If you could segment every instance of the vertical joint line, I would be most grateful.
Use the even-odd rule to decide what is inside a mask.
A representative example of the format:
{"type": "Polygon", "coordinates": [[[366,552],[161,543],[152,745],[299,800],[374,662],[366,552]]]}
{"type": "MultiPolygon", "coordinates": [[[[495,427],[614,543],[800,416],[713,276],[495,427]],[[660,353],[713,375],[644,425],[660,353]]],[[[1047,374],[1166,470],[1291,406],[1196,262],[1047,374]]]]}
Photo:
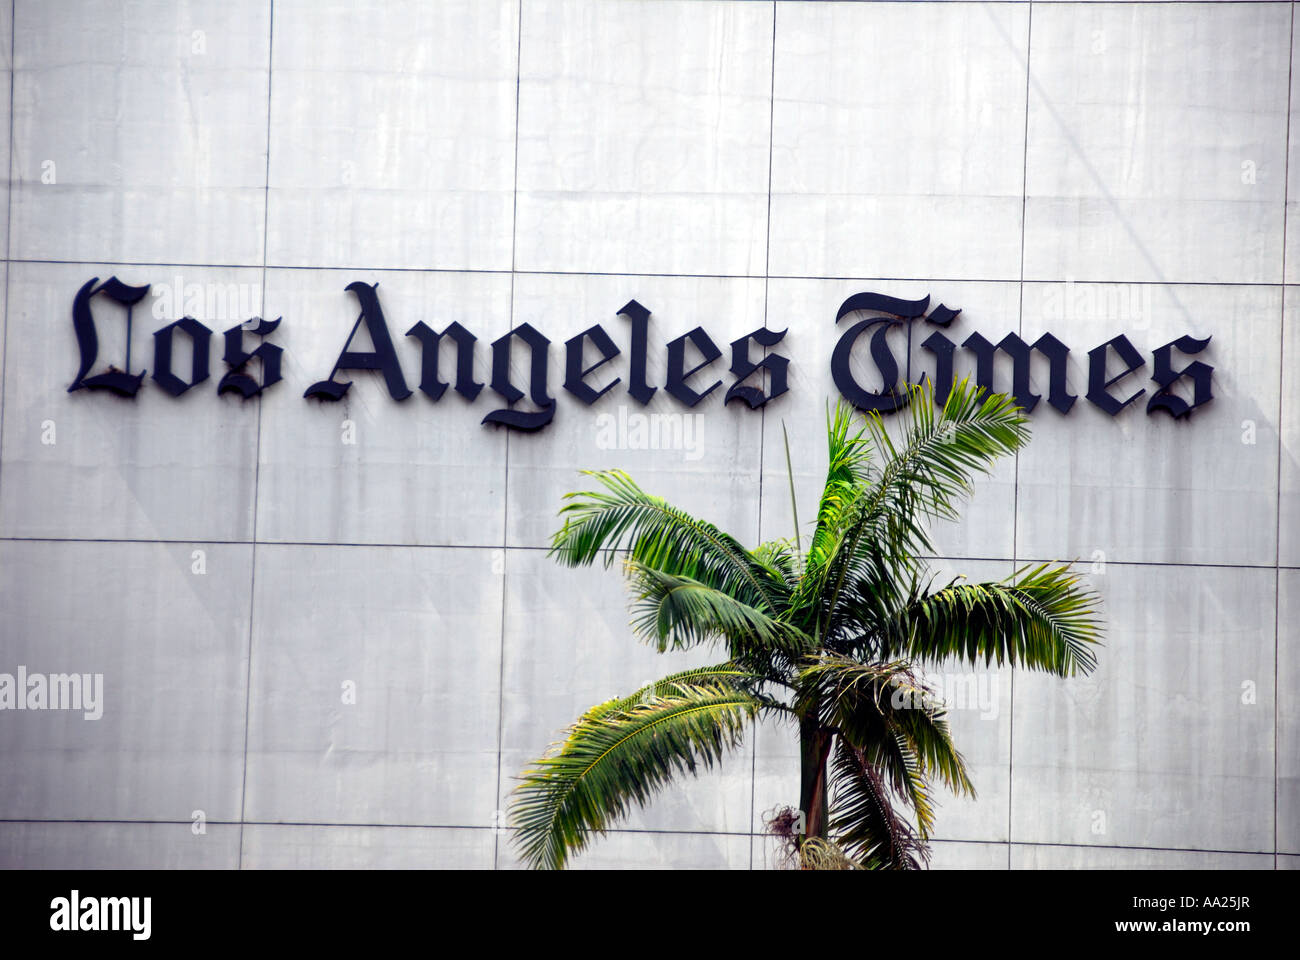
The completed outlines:
{"type": "MultiPolygon", "coordinates": [[[[252,542],[250,546],[250,578],[249,619],[246,654],[244,739],[239,821],[239,843],[237,857],[237,868],[242,869],[246,815],[248,755],[252,692],[251,687],[251,673],[253,638],[255,623],[258,498],[260,483],[260,445],[264,396],[259,394],[257,401],[254,471],[254,487],[252,501],[252,542]]],[[[274,16],[274,0],[270,0],[268,24],[268,72],[267,76],[265,162],[264,172],[263,247],[260,313],[266,315],[266,290],[268,250],[270,148],[271,144],[274,16]]]]}
{"type": "Polygon", "coordinates": [[[7,335],[10,262],[12,253],[12,199],[14,187],[14,108],[14,89],[16,84],[15,43],[16,31],[15,14],[16,0],[11,0],[10,13],[11,37],[9,79],[9,143],[7,163],[6,224],[6,242],[4,274],[5,278],[3,313],[3,328],[0,332],[0,470],[3,465],[4,392],[5,374],[7,367],[7,335]]]}
{"type": "Polygon", "coordinates": [[[1282,497],[1281,471],[1284,454],[1283,435],[1285,364],[1287,281],[1287,252],[1289,189],[1289,165],[1294,57],[1295,2],[1290,5],[1287,106],[1283,185],[1284,189],[1281,269],[1282,277],[1279,337],[1279,400],[1277,426],[1277,453],[1276,476],[1274,627],[1273,697],[1274,709],[1273,833],[1274,869],[1278,869],[1279,839],[1278,821],[1279,817],[1279,682],[1281,565],[1280,561],[1282,497]]]}
{"type": "MultiPolygon", "coordinates": [[[[763,329],[768,329],[772,195],[776,37],[777,0],[771,0],[772,23],[770,57],[769,110],[769,149],[767,183],[767,210],[765,232],[764,291],[763,298],[763,329]]],[[[757,718],[753,721],[753,741],[751,751],[751,792],[750,815],[749,862],[750,870],[754,868],[753,848],[756,834],[762,835],[756,824],[756,792],[757,750],[759,735],[759,725],[757,718]]],[[[758,474],[757,536],[762,542],[762,516],[764,484],[766,417],[766,402],[760,410],[760,454],[758,474]]],[[[770,379],[765,369],[761,388],[765,391],[770,389],[770,379]]],[[[763,347],[763,356],[767,356],[767,348],[763,347]]]]}
{"type": "MultiPolygon", "coordinates": [[[[509,449],[510,433],[508,428],[505,434],[502,496],[503,500],[503,522],[501,542],[501,605],[499,631],[498,670],[498,713],[496,779],[494,803],[501,803],[501,769],[503,761],[504,687],[504,666],[508,572],[509,449]]],[[[512,182],[512,225],[510,279],[510,329],[514,329],[515,309],[518,192],[520,101],[522,69],[522,0],[517,0],[516,45],[516,88],[514,134],[514,160],[512,182]]],[[[493,818],[493,869],[498,868],[500,837],[504,824],[498,821],[494,809],[493,818]]]]}
{"type": "MultiPolygon", "coordinates": [[[[1020,247],[1018,333],[1023,337],[1024,286],[1025,280],[1025,247],[1027,204],[1027,155],[1031,89],[1033,0],[1028,3],[1025,58],[1026,68],[1022,146],[1022,205],[1020,247]]],[[[1007,848],[1007,869],[1012,867],[1014,776],[1014,709],[1016,672],[1015,665],[1010,664],[1008,772],[1007,848]]],[[[1019,450],[1014,455],[1012,547],[1012,571],[1016,569],[1018,550],[1019,450]]]]}

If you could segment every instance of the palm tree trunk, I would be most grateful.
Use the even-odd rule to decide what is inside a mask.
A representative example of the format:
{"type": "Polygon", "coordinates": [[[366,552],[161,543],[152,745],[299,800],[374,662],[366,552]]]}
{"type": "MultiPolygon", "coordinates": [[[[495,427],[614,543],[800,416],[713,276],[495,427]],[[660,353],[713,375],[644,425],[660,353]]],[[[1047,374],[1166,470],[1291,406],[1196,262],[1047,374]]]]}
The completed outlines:
{"type": "Polygon", "coordinates": [[[805,833],[799,842],[806,838],[826,836],[828,823],[828,808],[826,763],[833,736],[814,719],[801,719],[800,724],[800,753],[801,765],[800,810],[805,816],[805,833]]]}

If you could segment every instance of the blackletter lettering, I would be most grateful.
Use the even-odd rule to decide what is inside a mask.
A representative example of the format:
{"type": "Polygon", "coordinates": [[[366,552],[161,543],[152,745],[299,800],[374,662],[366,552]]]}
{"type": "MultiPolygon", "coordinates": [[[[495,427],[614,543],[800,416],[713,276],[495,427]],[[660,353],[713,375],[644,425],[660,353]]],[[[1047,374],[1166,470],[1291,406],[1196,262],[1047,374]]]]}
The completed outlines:
{"type": "Polygon", "coordinates": [[[471,403],[483,388],[483,384],[476,382],[473,375],[473,354],[477,337],[457,322],[453,322],[441,333],[435,332],[421,320],[406,332],[406,336],[415,338],[421,343],[422,359],[420,389],[434,401],[439,400],[449,386],[439,378],[440,345],[443,337],[449,337],[455,341],[457,353],[456,380],[455,390],[471,403]]]}
{"type": "Polygon", "coordinates": [[[1199,361],[1194,361],[1179,371],[1173,371],[1171,356],[1172,348],[1188,355],[1199,353],[1207,347],[1211,338],[1200,339],[1184,336],[1153,351],[1154,371],[1152,378],[1162,388],[1150,398],[1147,409],[1148,414],[1157,409],[1164,409],[1176,419],[1187,416],[1196,408],[1213,399],[1211,388],[1211,376],[1214,368],[1199,361]],[[1190,405],[1171,392],[1172,385],[1182,377],[1189,377],[1193,384],[1193,401],[1190,405]]]}
{"type": "Polygon", "coordinates": [[[936,373],[933,388],[935,405],[942,407],[946,404],[954,381],[954,354],[956,345],[940,332],[934,331],[920,346],[936,357],[936,373]]]}
{"type": "Polygon", "coordinates": [[[744,400],[751,409],[756,409],[787,392],[789,359],[777,354],[767,354],[757,363],[751,362],[749,354],[749,341],[753,340],[763,347],[773,347],[785,337],[787,330],[776,331],[760,328],[731,343],[732,357],[731,372],[737,378],[726,394],[724,404],[734,399],[744,400]],[[770,378],[770,390],[765,394],[760,387],[744,386],[742,382],[761,369],[766,370],[770,378]]]}
{"type": "Polygon", "coordinates": [[[377,286],[357,281],[345,287],[357,297],[361,312],[328,379],[314,384],[304,393],[304,397],[313,397],[323,400],[336,401],[344,397],[352,382],[343,383],[334,382],[334,375],[341,370],[379,370],[383,373],[390,396],[396,400],[404,400],[413,392],[407,387],[377,295],[377,286]],[[367,352],[351,351],[349,348],[363,321],[374,349],[367,352]]]}
{"type": "Polygon", "coordinates": [[[154,360],[155,368],[151,378],[163,389],[173,397],[177,397],[193,386],[206,380],[209,375],[209,358],[211,330],[191,317],[184,317],[154,332],[155,356],[154,360]],[[171,371],[173,336],[178,329],[190,337],[192,345],[191,378],[188,382],[182,380],[171,371]]]}
{"type": "Polygon", "coordinates": [[[1121,402],[1109,394],[1109,387],[1144,366],[1145,362],[1125,336],[1120,335],[1089,351],[1089,387],[1087,398],[1107,413],[1113,416],[1146,392],[1144,388],[1121,402]],[[1107,379],[1108,352],[1112,347],[1126,366],[1119,374],[1107,379]]]}
{"type": "Polygon", "coordinates": [[[617,377],[598,391],[584,382],[587,376],[619,354],[619,349],[601,326],[597,324],[566,341],[566,374],[564,387],[588,405],[592,404],[601,396],[621,381],[617,377]],[[583,367],[585,342],[589,339],[600,352],[601,358],[589,367],[583,367]]]}
{"type": "Polygon", "coordinates": [[[150,285],[132,286],[124,284],[113,276],[97,288],[98,277],[92,278],[80,288],[74,299],[73,310],[73,321],[80,354],[80,368],[68,392],[84,388],[92,390],[103,389],[124,397],[134,397],[138,391],[144,376],[144,371],[134,375],[130,373],[130,357],[132,322],[132,307],[149,292],[150,285]],[[126,307],[126,341],[124,371],[111,366],[108,372],[93,376],[86,376],[96,362],[98,351],[98,338],[90,303],[93,297],[101,293],[126,307]]]}
{"type": "Polygon", "coordinates": [[[843,396],[861,410],[888,413],[901,409],[908,401],[907,393],[898,391],[899,369],[887,341],[888,330],[923,315],[930,299],[928,295],[920,300],[908,301],[873,293],[859,293],[846,299],[837,312],[836,323],[855,310],[870,310],[892,314],[895,319],[885,318],[864,319],[851,326],[841,337],[832,354],[832,375],[837,388],[843,396]],[[880,326],[871,339],[871,355],[882,377],[883,388],[881,393],[872,393],[864,389],[853,376],[850,360],[857,337],[876,324],[880,326]]]}
{"type": "Polygon", "coordinates": [[[1041,398],[1030,389],[1030,371],[1031,351],[1036,349],[1049,359],[1049,403],[1062,413],[1068,413],[1077,398],[1069,394],[1066,385],[1066,366],[1069,352],[1067,347],[1050,333],[1043,334],[1031,346],[1015,333],[1008,333],[996,346],[977,332],[971,334],[962,345],[976,354],[976,383],[983,390],[994,393],[994,353],[1000,348],[1013,359],[1013,383],[1012,392],[1016,402],[1025,412],[1032,412],[1041,398]]]}
{"type": "MultiPolygon", "coordinates": [[[[279,346],[264,342],[251,352],[244,351],[242,341],[244,330],[242,325],[237,325],[224,332],[225,345],[223,359],[232,369],[222,377],[218,387],[218,394],[237,392],[245,399],[255,396],[281,380],[281,359],[283,351],[279,346]],[[241,372],[252,359],[261,360],[262,382],[260,386],[252,376],[241,372]]],[[[257,324],[249,333],[263,338],[269,335],[279,326],[282,317],[270,322],[256,316],[247,322],[257,324]]]]}
{"type": "Polygon", "coordinates": [[[555,413],[555,400],[547,393],[547,366],[550,341],[528,323],[524,323],[492,343],[492,390],[504,398],[508,406],[523,398],[524,393],[514,386],[510,379],[511,341],[516,335],[529,346],[531,351],[530,378],[530,399],[542,410],[530,412],[501,409],[488,413],[481,423],[494,423],[526,432],[536,431],[550,423],[555,413]]]}
{"type": "Polygon", "coordinates": [[[625,316],[631,321],[632,327],[631,350],[628,393],[642,405],[647,405],[657,388],[651,387],[646,383],[647,345],[648,323],[650,312],[636,300],[631,300],[618,311],[618,315],[625,316]]]}
{"type": "Polygon", "coordinates": [[[697,327],[668,343],[668,364],[665,390],[680,402],[691,408],[720,385],[722,381],[718,380],[700,393],[685,383],[693,375],[719,358],[722,353],[702,327],[697,327]],[[690,370],[685,370],[685,346],[688,339],[701,355],[702,361],[690,370]]]}

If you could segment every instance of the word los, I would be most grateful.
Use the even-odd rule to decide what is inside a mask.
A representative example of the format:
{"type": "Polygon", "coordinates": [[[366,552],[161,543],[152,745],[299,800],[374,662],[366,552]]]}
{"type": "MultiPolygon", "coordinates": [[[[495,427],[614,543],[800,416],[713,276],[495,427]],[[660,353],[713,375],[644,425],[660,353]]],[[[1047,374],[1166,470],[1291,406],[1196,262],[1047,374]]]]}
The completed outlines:
{"type": "MultiPolygon", "coordinates": [[[[954,383],[956,343],[943,334],[962,312],[940,304],[927,314],[931,299],[903,300],[876,293],[857,293],[843,301],[834,322],[862,314],[841,336],[831,358],[832,378],[841,395],[860,409],[888,414],[904,407],[910,397],[913,324],[920,321],[937,328],[919,346],[934,357],[933,370],[922,376],[935,384],[935,403],[943,404],[954,383]],[[871,331],[867,348],[882,385],[870,391],[855,377],[851,363],[858,341],[871,331]],[[890,338],[907,336],[906,375],[902,379],[890,338]]],[[[472,403],[487,386],[505,405],[486,414],[481,422],[523,431],[537,431],[553,421],[557,406],[548,381],[551,340],[525,321],[490,344],[491,379],[486,385],[474,378],[477,337],[457,321],[438,333],[421,320],[405,332],[420,349],[420,391],[437,403],[450,387],[472,403]],[[528,350],[528,380],[522,389],[511,377],[512,351],[518,346],[528,350]],[[441,379],[440,360],[444,342],[456,350],[454,384],[441,379]],[[533,410],[515,408],[526,398],[533,410]]],[[[127,286],[113,277],[101,284],[92,277],[74,298],[73,317],[81,364],[70,389],[105,390],[134,398],[146,372],[131,373],[131,308],[147,294],[150,286],[127,286]],[[124,368],[91,375],[98,358],[98,337],[91,304],[100,295],[126,308],[127,347],[124,368]]],[[[349,371],[379,372],[391,398],[401,402],[411,395],[378,295],[378,285],[357,281],[344,288],[358,301],[359,313],[328,376],[308,386],[303,396],[328,403],[344,399],[353,383],[338,376],[349,371]],[[353,349],[363,331],[370,348],[353,349]]],[[[1077,399],[1067,388],[1068,347],[1049,332],[1029,343],[1010,332],[995,344],[976,331],[959,344],[974,360],[976,386],[994,392],[996,354],[1000,351],[1012,361],[1011,395],[1027,413],[1042,399],[1030,386],[1031,361],[1035,351],[1048,362],[1048,403],[1062,414],[1068,413],[1077,399]]],[[[731,342],[730,384],[722,402],[739,400],[755,411],[788,391],[789,358],[773,351],[788,333],[761,327],[731,342]],[[765,387],[753,383],[759,374],[766,374],[765,387]],[[754,347],[763,349],[759,360],[752,357],[754,347]]],[[[248,400],[281,381],[282,348],[265,340],[281,323],[256,318],[224,331],[224,361],[229,368],[217,385],[218,394],[233,392],[248,400]],[[245,334],[263,339],[255,349],[245,350],[245,334]],[[260,362],[260,382],[247,372],[253,360],[260,362]]],[[[1184,336],[1154,349],[1152,379],[1158,387],[1147,403],[1148,414],[1160,409],[1179,419],[1213,399],[1210,366],[1198,360],[1176,370],[1173,351],[1189,356],[1202,352],[1211,340],[1184,336]],[[1184,378],[1191,385],[1191,403],[1173,391],[1184,378]]],[[[175,398],[209,378],[211,329],[186,316],[154,332],[153,381],[175,398]],[[173,370],[173,347],[178,334],[188,338],[192,353],[186,379],[173,370]]],[[[691,408],[722,386],[721,379],[704,386],[697,380],[723,353],[704,328],[699,326],[666,343],[665,393],[691,408]],[[699,358],[688,367],[687,347],[699,358]]],[[[623,381],[617,376],[598,386],[590,381],[623,351],[600,323],[565,340],[563,390],[590,406],[623,381]]],[[[1122,333],[1088,351],[1088,401],[1113,416],[1147,393],[1145,388],[1117,398],[1119,384],[1145,367],[1146,360],[1122,333]],[[1112,357],[1121,365],[1112,373],[1112,357]]],[[[646,406],[659,388],[647,382],[650,310],[632,299],[615,314],[628,322],[627,395],[646,406]]]]}
{"type": "Polygon", "coordinates": [[[50,929],[54,931],[131,931],[133,940],[148,940],[151,935],[151,897],[81,897],[78,890],[73,889],[69,897],[58,897],[51,900],[50,929]]]}
{"type": "Polygon", "coordinates": [[[0,710],[61,710],[82,711],[85,720],[99,720],[103,713],[103,674],[45,674],[28,672],[25,665],[18,665],[16,674],[0,673],[0,710]]]}

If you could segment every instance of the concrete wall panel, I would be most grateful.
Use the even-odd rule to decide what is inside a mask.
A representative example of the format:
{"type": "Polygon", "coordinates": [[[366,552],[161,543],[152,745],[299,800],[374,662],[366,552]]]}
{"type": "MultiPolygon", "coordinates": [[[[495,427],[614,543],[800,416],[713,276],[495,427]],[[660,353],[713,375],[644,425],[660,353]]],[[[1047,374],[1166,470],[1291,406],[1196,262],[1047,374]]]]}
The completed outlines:
{"type": "Polygon", "coordinates": [[[270,5],[254,0],[227,3],[155,1],[107,5],[79,0],[53,7],[39,0],[15,4],[11,256],[34,259],[248,265],[263,263],[270,5]]]}
{"type": "MultiPolygon", "coordinates": [[[[82,675],[81,709],[5,710],[0,728],[0,749],[15,772],[0,783],[0,819],[190,821],[198,810],[206,821],[239,821],[243,761],[252,548],[248,545],[5,541],[0,551],[0,608],[5,611],[2,672],[16,677],[20,665],[31,675],[82,675]],[[93,706],[86,693],[98,690],[93,706]]],[[[47,707],[55,702],[50,688],[47,707]]]]}

